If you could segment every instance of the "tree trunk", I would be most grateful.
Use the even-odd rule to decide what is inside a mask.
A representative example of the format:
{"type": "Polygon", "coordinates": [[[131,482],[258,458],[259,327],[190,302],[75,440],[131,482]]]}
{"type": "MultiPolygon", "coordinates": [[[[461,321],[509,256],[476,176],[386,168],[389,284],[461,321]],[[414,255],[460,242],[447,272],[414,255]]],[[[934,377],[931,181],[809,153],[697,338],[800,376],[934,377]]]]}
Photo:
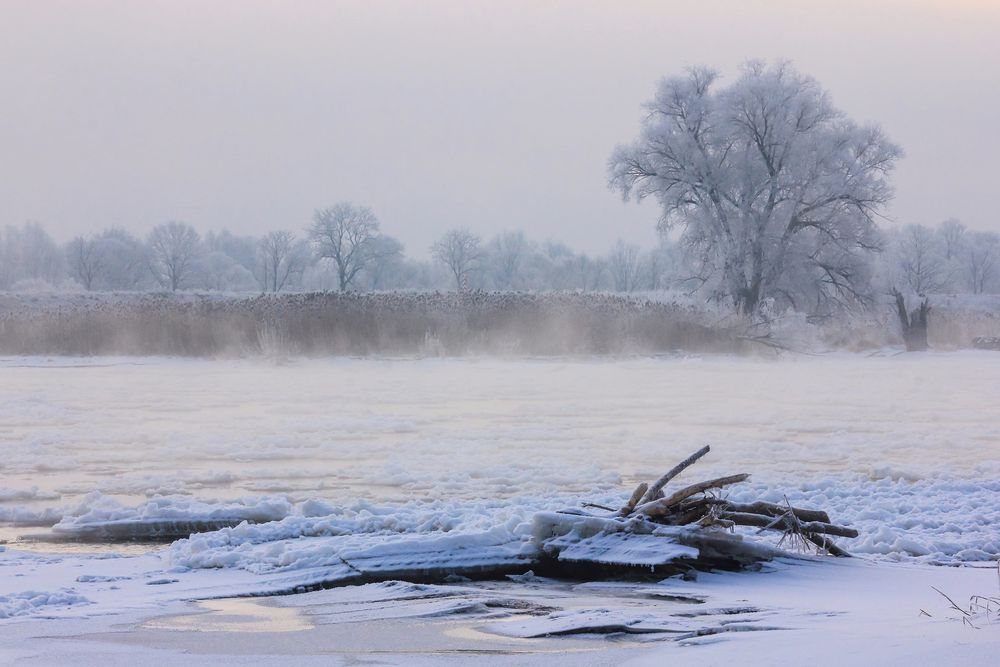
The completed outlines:
{"type": "Polygon", "coordinates": [[[901,325],[904,343],[907,351],[923,351],[928,349],[928,314],[930,309],[927,298],[923,296],[919,308],[907,313],[904,296],[897,290],[893,290],[898,317],[901,325]]]}
{"type": "Polygon", "coordinates": [[[739,291],[738,302],[738,309],[741,314],[749,316],[754,314],[760,302],[760,284],[756,283],[743,288],[739,291]]]}

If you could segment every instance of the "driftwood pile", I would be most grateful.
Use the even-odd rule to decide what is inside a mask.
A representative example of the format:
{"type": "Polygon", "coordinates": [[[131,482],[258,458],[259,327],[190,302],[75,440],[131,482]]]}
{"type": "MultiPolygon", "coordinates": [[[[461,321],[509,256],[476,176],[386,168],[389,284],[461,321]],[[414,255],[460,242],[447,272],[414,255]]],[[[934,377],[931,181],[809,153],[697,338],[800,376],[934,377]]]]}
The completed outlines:
{"type": "Polygon", "coordinates": [[[977,349],[1000,351],[1000,337],[977,337],[973,339],[973,347],[977,349]]]}
{"type": "Polygon", "coordinates": [[[646,483],[640,484],[623,507],[614,514],[622,520],[636,519],[667,526],[732,529],[736,526],[756,527],[760,531],[777,531],[783,534],[779,543],[789,543],[794,546],[809,547],[834,556],[850,555],[834,543],[830,536],[852,538],[858,537],[858,532],[851,528],[832,524],[829,516],[825,511],[796,508],[787,503],[783,505],[760,501],[749,503],[733,503],[719,494],[720,489],[748,480],[749,474],[737,474],[699,482],[665,494],[664,489],[670,481],[709,452],[711,447],[707,445],[687,458],[650,485],[646,483]]]}

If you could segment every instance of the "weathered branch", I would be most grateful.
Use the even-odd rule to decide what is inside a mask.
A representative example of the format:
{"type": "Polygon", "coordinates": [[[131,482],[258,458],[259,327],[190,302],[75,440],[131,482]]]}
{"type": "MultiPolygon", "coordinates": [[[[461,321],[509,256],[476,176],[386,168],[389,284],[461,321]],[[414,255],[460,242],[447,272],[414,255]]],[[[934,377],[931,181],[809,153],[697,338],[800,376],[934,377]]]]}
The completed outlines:
{"type": "Polygon", "coordinates": [[[749,474],[744,473],[697,483],[679,490],[665,498],[645,503],[636,508],[634,513],[641,514],[651,517],[664,515],[670,511],[671,507],[696,494],[710,490],[742,482],[749,478],[749,474]]]}
{"type": "Polygon", "coordinates": [[[623,517],[629,515],[634,509],[646,492],[648,488],[648,484],[644,482],[640,483],[624,506],[619,510],[618,515],[623,517]]]}
{"type": "Polygon", "coordinates": [[[644,504],[656,499],[659,493],[667,483],[710,451],[710,446],[707,445],[702,448],[678,464],[651,485],[642,497],[638,504],[644,504]]]}

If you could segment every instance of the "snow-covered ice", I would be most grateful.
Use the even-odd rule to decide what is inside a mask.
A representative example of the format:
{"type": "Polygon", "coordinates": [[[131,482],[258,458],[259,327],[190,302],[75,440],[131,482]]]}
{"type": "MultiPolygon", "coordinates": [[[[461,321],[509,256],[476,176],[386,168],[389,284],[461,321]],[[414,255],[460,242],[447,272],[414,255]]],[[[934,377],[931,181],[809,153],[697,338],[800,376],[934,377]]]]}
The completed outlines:
{"type": "MultiPolygon", "coordinates": [[[[40,533],[48,542],[9,542],[0,555],[0,614],[14,618],[99,619],[186,609],[187,600],[285,591],[326,581],[351,582],[359,567],[391,573],[403,568],[415,549],[445,566],[504,556],[515,566],[530,547],[534,514],[591,502],[619,505],[637,482],[649,480],[706,442],[713,453],[698,464],[698,478],[741,471],[753,474],[749,483],[732,488],[733,500],[762,499],[825,508],[836,522],[854,526],[862,536],[843,545],[864,557],[861,565],[826,569],[832,580],[879,567],[925,592],[933,577],[974,570],[930,567],[934,563],[977,563],[1000,558],[1000,355],[988,351],[877,356],[796,357],[775,361],[724,358],[295,360],[279,365],[247,360],[0,359],[1,529],[4,538],[40,533]],[[152,543],[190,530],[204,531],[166,546],[152,543]],[[106,543],[136,538],[140,545],[106,543]]],[[[607,612],[576,604],[552,612],[551,623],[514,616],[505,635],[521,637],[579,628],[609,618],[644,632],[660,621],[639,609],[619,614],[617,601],[607,612]]],[[[428,617],[509,613],[476,599],[461,599],[424,609],[428,617]]],[[[691,588],[717,605],[731,592],[691,588]]],[[[795,591],[796,575],[818,565],[779,576],[795,591]]],[[[762,594],[752,605],[786,606],[762,594]]],[[[863,613],[844,600],[843,614],[863,613]]]]}
{"type": "Polygon", "coordinates": [[[63,589],[56,592],[22,591],[23,592],[0,595],[0,619],[32,614],[45,613],[45,608],[58,607],[67,607],[75,605],[88,604],[89,600],[81,595],[63,589]]]}

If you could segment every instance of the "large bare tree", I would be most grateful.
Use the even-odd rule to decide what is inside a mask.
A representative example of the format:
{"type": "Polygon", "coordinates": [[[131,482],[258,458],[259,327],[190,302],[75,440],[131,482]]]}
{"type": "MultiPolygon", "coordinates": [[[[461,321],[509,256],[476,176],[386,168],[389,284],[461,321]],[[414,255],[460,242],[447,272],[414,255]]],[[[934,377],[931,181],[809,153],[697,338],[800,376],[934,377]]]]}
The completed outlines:
{"type": "Polygon", "coordinates": [[[965,225],[955,218],[949,218],[942,222],[937,230],[942,240],[945,259],[950,261],[954,259],[958,256],[965,245],[967,233],[965,225]]]}
{"type": "Polygon", "coordinates": [[[638,246],[626,243],[619,239],[608,255],[607,265],[613,281],[615,291],[622,292],[633,292],[638,286],[640,271],[640,250],[638,246]]]}
{"type": "Polygon", "coordinates": [[[997,283],[1000,278],[1000,235],[992,232],[975,232],[970,234],[970,238],[965,250],[965,272],[968,287],[973,294],[981,294],[989,292],[992,287],[1000,287],[997,283]]]}
{"type": "Polygon", "coordinates": [[[78,281],[85,290],[93,290],[97,287],[105,269],[106,247],[100,238],[78,236],[71,240],[67,246],[66,252],[68,265],[71,277],[78,281]]]}
{"type": "Polygon", "coordinates": [[[332,259],[336,265],[340,292],[350,288],[358,274],[368,265],[379,258],[381,252],[386,250],[375,241],[379,236],[379,222],[369,207],[357,207],[348,202],[341,202],[331,207],[315,211],[313,224],[309,231],[309,236],[320,257],[332,259]]]}
{"type": "Polygon", "coordinates": [[[877,126],[858,126],[835,107],[818,83],[783,62],[772,66],[752,61],[729,87],[719,89],[717,72],[701,67],[661,81],[653,100],[647,103],[639,137],[633,143],[617,147],[609,161],[610,183],[626,197],[654,197],[662,207],[661,228],[681,227],[684,245],[697,256],[707,284],[730,300],[743,313],[753,313],[764,298],[775,298],[805,306],[828,299],[849,300],[865,297],[868,289],[863,252],[877,249],[875,219],[893,194],[888,176],[901,152],[877,126]]]}
{"type": "Polygon", "coordinates": [[[200,238],[196,230],[183,222],[172,221],[154,227],[148,239],[150,271],[162,286],[174,291],[184,287],[192,277],[201,248],[200,238]]]}
{"type": "Polygon", "coordinates": [[[306,259],[292,231],[277,230],[268,233],[258,243],[259,267],[259,273],[258,280],[263,290],[276,293],[282,291],[287,285],[290,279],[301,274],[306,265],[306,259]]]}
{"type": "Polygon", "coordinates": [[[899,287],[907,291],[920,295],[943,291],[950,285],[950,273],[946,255],[947,249],[940,236],[926,226],[913,224],[905,227],[895,234],[895,246],[892,250],[896,261],[899,287]]]}
{"type": "Polygon", "coordinates": [[[20,226],[8,225],[0,231],[0,289],[9,289],[21,280],[43,282],[55,286],[65,274],[65,253],[51,238],[39,222],[29,221],[20,226]]]}
{"type": "Polygon", "coordinates": [[[364,273],[364,279],[368,289],[375,290],[385,289],[397,283],[403,262],[403,245],[396,239],[386,234],[382,234],[375,238],[373,242],[372,260],[368,265],[364,273]]]}
{"type": "Polygon", "coordinates": [[[431,247],[432,255],[447,267],[454,279],[456,288],[460,290],[465,288],[469,277],[477,267],[483,255],[479,236],[467,229],[455,229],[449,231],[431,247]]]}
{"type": "Polygon", "coordinates": [[[142,289],[148,286],[150,278],[148,248],[138,239],[124,229],[112,227],[102,231],[97,240],[103,249],[103,265],[100,280],[101,289],[122,290],[131,290],[142,289]]]}
{"type": "Polygon", "coordinates": [[[492,276],[495,287],[502,290],[513,289],[520,282],[523,263],[531,248],[523,231],[505,231],[497,235],[489,244],[488,257],[492,276]]]}

